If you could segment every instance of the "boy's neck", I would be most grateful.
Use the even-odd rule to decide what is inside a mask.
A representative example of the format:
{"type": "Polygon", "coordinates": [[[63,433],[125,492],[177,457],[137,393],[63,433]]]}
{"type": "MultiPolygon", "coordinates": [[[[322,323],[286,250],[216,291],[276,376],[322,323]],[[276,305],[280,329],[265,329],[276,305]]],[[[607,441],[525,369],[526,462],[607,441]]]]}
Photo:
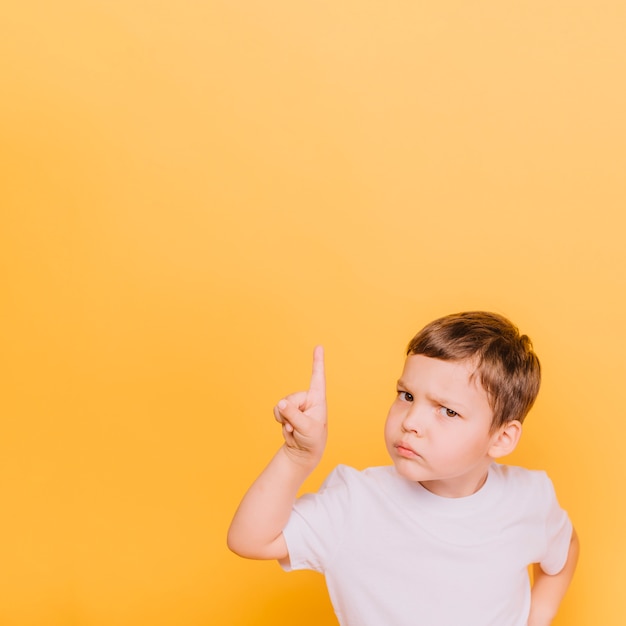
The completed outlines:
{"type": "Polygon", "coordinates": [[[489,471],[487,467],[479,476],[454,478],[450,479],[426,481],[420,482],[423,487],[435,495],[445,498],[459,498],[471,496],[479,491],[484,485],[487,479],[489,471]]]}

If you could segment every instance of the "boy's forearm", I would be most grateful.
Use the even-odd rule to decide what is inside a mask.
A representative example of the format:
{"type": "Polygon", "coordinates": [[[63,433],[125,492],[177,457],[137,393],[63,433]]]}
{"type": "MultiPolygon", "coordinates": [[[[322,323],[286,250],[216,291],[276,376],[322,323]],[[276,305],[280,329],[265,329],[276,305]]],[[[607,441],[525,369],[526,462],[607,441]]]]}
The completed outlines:
{"type": "Polygon", "coordinates": [[[234,552],[243,557],[261,559],[282,559],[288,556],[282,532],[288,520],[300,486],[315,467],[311,462],[299,462],[282,446],[277,453],[246,493],[236,512],[228,532],[228,546],[234,552]]]}
{"type": "Polygon", "coordinates": [[[556,616],[560,604],[568,588],[574,574],[579,554],[579,543],[575,530],[573,532],[566,563],[563,568],[558,574],[550,575],[542,571],[539,565],[535,565],[534,572],[534,582],[531,594],[531,606],[528,626],[549,626],[556,616]]]}

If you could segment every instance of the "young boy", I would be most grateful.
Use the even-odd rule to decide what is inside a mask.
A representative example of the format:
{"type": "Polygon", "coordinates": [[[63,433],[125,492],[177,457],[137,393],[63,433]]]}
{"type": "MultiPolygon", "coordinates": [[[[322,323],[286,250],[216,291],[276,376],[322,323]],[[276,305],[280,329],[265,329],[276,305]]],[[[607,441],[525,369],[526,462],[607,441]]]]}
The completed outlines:
{"type": "Polygon", "coordinates": [[[485,312],[469,312],[442,317],[428,325],[410,341],[403,371],[385,424],[385,440],[393,465],[360,471],[341,465],[332,472],[319,492],[296,498],[299,487],[321,459],[326,440],[326,404],[322,347],[315,348],[310,390],[289,395],[275,406],[274,415],[282,425],[284,444],[244,497],[229,528],[228,545],[235,553],[248,558],[277,559],[285,569],[312,569],[325,574],[330,597],[340,623],[345,626],[543,626],[551,623],[573,575],[578,553],[578,542],[569,518],[559,505],[547,474],[494,462],[515,449],[522,431],[522,422],[533,404],[540,386],[540,366],[529,339],[503,316],[485,312]],[[530,588],[528,565],[534,564],[534,585],[530,588]]]}

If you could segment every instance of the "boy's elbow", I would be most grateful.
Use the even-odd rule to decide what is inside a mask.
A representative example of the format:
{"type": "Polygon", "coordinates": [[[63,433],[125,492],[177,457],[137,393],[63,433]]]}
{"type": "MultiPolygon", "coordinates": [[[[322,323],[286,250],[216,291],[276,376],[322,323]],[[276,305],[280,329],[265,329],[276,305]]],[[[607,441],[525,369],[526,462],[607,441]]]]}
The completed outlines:
{"type": "Polygon", "coordinates": [[[237,555],[245,558],[249,558],[246,548],[245,542],[242,542],[237,532],[231,526],[228,531],[226,541],[228,549],[237,555]]]}
{"type": "Polygon", "coordinates": [[[288,553],[285,541],[281,533],[277,538],[272,541],[267,543],[251,541],[249,537],[243,537],[231,528],[227,535],[227,547],[234,553],[241,557],[250,559],[261,560],[277,560],[281,561],[287,559],[288,553]]]}

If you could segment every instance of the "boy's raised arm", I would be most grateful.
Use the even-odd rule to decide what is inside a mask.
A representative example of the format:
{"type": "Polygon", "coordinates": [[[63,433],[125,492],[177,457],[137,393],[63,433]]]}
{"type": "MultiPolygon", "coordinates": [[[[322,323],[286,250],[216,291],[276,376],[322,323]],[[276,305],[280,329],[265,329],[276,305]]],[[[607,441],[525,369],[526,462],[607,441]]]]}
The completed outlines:
{"type": "Polygon", "coordinates": [[[298,490],[306,478],[317,465],[322,457],[327,437],[327,415],[323,348],[319,346],[314,350],[313,367],[309,391],[293,393],[279,402],[274,409],[275,418],[282,426],[284,444],[245,494],[230,525],[227,542],[230,549],[241,556],[249,558],[282,560],[288,557],[287,547],[282,534],[291,512],[298,490]]]}

